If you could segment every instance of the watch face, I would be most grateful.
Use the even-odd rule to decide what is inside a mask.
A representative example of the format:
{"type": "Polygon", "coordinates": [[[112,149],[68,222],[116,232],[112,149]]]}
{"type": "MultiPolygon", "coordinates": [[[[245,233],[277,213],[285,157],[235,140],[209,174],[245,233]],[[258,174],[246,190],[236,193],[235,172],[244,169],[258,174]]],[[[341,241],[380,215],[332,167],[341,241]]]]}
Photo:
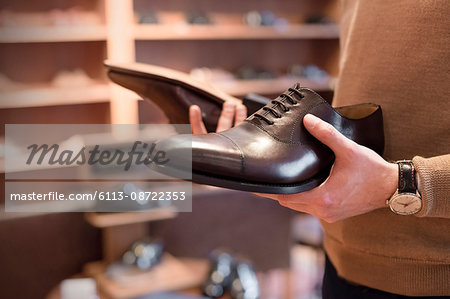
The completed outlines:
{"type": "Polygon", "coordinates": [[[420,198],[416,194],[410,193],[403,193],[395,195],[389,202],[389,205],[392,211],[398,214],[403,215],[411,215],[416,213],[419,212],[422,207],[422,202],[420,198]]]}

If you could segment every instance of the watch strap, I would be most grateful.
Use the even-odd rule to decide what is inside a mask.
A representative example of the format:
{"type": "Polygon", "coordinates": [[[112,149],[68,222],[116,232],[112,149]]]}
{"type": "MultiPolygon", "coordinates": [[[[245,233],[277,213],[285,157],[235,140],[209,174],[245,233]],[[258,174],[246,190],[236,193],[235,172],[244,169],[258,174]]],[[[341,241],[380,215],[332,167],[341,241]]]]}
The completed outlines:
{"type": "Polygon", "coordinates": [[[411,160],[404,160],[400,161],[397,161],[397,163],[399,168],[398,193],[413,193],[415,194],[417,189],[415,177],[415,171],[414,166],[411,160]]]}

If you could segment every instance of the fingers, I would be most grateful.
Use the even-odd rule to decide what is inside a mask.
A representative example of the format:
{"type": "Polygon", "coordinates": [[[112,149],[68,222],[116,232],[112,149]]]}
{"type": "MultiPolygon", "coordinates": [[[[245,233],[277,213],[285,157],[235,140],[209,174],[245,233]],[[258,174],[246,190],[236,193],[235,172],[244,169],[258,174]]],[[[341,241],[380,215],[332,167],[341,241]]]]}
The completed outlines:
{"type": "MultiPolygon", "coordinates": [[[[247,117],[247,109],[244,105],[240,104],[235,104],[230,101],[225,101],[223,105],[222,111],[217,124],[216,132],[221,132],[230,129],[233,125],[233,120],[235,125],[242,123],[247,117]]],[[[203,122],[202,119],[200,107],[196,105],[192,105],[189,109],[189,118],[192,128],[193,134],[203,134],[208,133],[203,122]]]]}
{"type": "Polygon", "coordinates": [[[288,200],[296,196],[294,195],[296,194],[277,194],[259,193],[255,193],[257,192],[253,193],[258,196],[268,198],[279,201],[280,200],[288,200]]]}
{"type": "Polygon", "coordinates": [[[217,127],[216,132],[221,132],[226,130],[232,127],[235,113],[235,104],[229,101],[224,101],[223,106],[221,114],[219,118],[217,127]]]}
{"type": "Polygon", "coordinates": [[[306,204],[302,203],[294,202],[287,200],[278,200],[278,202],[280,205],[290,209],[294,210],[298,212],[302,212],[312,214],[313,211],[310,204],[306,204]]]}
{"type": "Polygon", "coordinates": [[[192,129],[193,134],[203,134],[207,133],[207,131],[204,124],[202,120],[201,111],[198,105],[191,105],[189,109],[189,118],[192,129]]]}
{"type": "Polygon", "coordinates": [[[330,124],[311,114],[307,114],[303,120],[305,126],[309,133],[315,137],[324,144],[328,146],[336,154],[338,154],[348,150],[353,144],[353,141],[347,138],[338,131],[330,124]]]}
{"type": "Polygon", "coordinates": [[[257,193],[253,193],[259,196],[269,198],[278,201],[279,204],[287,208],[301,212],[312,213],[312,204],[311,199],[307,195],[305,199],[302,195],[304,194],[271,194],[257,193]]]}
{"type": "Polygon", "coordinates": [[[235,125],[237,125],[243,122],[247,117],[247,109],[245,105],[241,104],[237,104],[235,108],[236,109],[235,114],[235,125]]]}
{"type": "Polygon", "coordinates": [[[257,193],[253,193],[258,196],[272,199],[277,201],[282,205],[287,207],[291,207],[292,205],[301,206],[306,206],[311,205],[311,198],[314,198],[314,193],[311,197],[311,191],[305,191],[307,192],[292,194],[273,194],[257,193]]]}

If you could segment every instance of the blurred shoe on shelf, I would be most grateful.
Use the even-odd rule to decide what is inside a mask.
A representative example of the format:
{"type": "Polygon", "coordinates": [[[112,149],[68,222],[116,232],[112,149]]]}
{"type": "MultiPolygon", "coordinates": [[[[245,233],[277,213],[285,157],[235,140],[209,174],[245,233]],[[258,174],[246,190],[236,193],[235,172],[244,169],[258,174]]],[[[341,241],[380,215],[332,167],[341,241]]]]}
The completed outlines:
{"type": "Polygon", "coordinates": [[[211,298],[216,298],[221,297],[230,286],[234,279],[235,259],[232,254],[225,250],[221,249],[216,249],[211,253],[210,258],[211,265],[209,273],[205,282],[202,287],[203,294],[211,298]]]}
{"type": "Polygon", "coordinates": [[[160,263],[164,250],[164,245],[161,240],[144,239],[139,241],[135,242],[129,250],[125,252],[122,258],[123,263],[127,265],[134,265],[143,270],[147,270],[155,266],[160,263]]]}
{"type": "Polygon", "coordinates": [[[289,23],[286,19],[282,18],[278,18],[273,12],[268,10],[260,11],[250,11],[244,14],[242,19],[244,24],[250,27],[271,26],[278,28],[281,28],[289,25],[289,23]]]}
{"type": "Polygon", "coordinates": [[[290,66],[289,66],[287,70],[287,76],[298,77],[300,77],[299,78],[304,76],[304,72],[305,66],[301,64],[294,64],[290,66]]]}
{"type": "Polygon", "coordinates": [[[328,78],[328,76],[327,72],[314,65],[308,65],[304,67],[303,71],[303,75],[304,77],[309,79],[318,80],[324,78],[328,78]]]}
{"type": "Polygon", "coordinates": [[[274,13],[270,11],[262,11],[261,14],[261,25],[264,26],[273,26],[276,20],[276,17],[274,13]]]}
{"type": "Polygon", "coordinates": [[[309,65],[293,64],[288,68],[287,73],[288,76],[303,78],[306,78],[314,80],[328,79],[329,77],[328,73],[324,70],[315,65],[309,65]]]}
{"type": "Polygon", "coordinates": [[[157,13],[155,12],[149,11],[147,12],[143,12],[138,14],[137,17],[137,22],[140,24],[157,24],[159,23],[159,19],[157,13]]]}
{"type": "Polygon", "coordinates": [[[235,265],[234,272],[234,278],[230,290],[230,294],[233,299],[256,299],[260,298],[260,289],[257,277],[252,263],[248,261],[238,260],[235,265]]]}
{"type": "Polygon", "coordinates": [[[225,70],[224,69],[214,68],[200,67],[202,68],[195,68],[191,70],[189,74],[192,78],[196,80],[205,82],[209,84],[214,84],[215,82],[219,82],[230,81],[235,80],[234,76],[232,73],[225,70]]]}
{"type": "Polygon", "coordinates": [[[332,24],[333,22],[332,20],[325,16],[320,14],[315,14],[308,16],[305,21],[305,23],[310,24],[332,24]]]}
{"type": "Polygon", "coordinates": [[[210,18],[205,12],[199,11],[191,11],[186,13],[186,21],[188,24],[195,25],[210,25],[212,24],[212,20],[210,18]]]}
{"type": "Polygon", "coordinates": [[[203,294],[211,298],[218,298],[229,292],[233,299],[258,299],[260,295],[260,288],[254,268],[251,262],[242,258],[238,257],[226,250],[220,249],[215,249],[210,256],[211,265],[209,273],[206,280],[202,286],[203,294]]]}
{"type": "Polygon", "coordinates": [[[274,79],[278,76],[275,72],[269,70],[258,68],[248,66],[244,66],[244,67],[239,68],[236,73],[236,78],[237,78],[241,80],[265,80],[274,79]]]}
{"type": "Polygon", "coordinates": [[[261,26],[262,21],[262,17],[259,11],[251,11],[245,14],[244,13],[243,20],[244,24],[245,24],[251,27],[256,27],[261,26]]]}

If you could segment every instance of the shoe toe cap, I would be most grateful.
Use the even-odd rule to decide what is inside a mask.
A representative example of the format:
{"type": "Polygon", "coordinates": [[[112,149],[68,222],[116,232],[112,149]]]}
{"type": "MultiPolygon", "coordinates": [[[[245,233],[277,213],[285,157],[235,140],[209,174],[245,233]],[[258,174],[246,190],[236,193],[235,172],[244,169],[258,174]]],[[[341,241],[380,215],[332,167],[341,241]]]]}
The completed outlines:
{"type": "Polygon", "coordinates": [[[242,155],[239,149],[228,139],[218,134],[207,134],[197,135],[183,134],[168,138],[158,142],[157,149],[165,153],[171,167],[180,168],[185,170],[192,169],[192,171],[210,173],[220,175],[226,175],[230,173],[240,172],[242,164],[242,155]]]}
{"type": "Polygon", "coordinates": [[[232,174],[241,173],[243,162],[243,156],[239,148],[230,140],[219,134],[204,134],[206,135],[193,136],[192,143],[192,168],[194,171],[215,174],[222,176],[226,176],[232,174]]]}

